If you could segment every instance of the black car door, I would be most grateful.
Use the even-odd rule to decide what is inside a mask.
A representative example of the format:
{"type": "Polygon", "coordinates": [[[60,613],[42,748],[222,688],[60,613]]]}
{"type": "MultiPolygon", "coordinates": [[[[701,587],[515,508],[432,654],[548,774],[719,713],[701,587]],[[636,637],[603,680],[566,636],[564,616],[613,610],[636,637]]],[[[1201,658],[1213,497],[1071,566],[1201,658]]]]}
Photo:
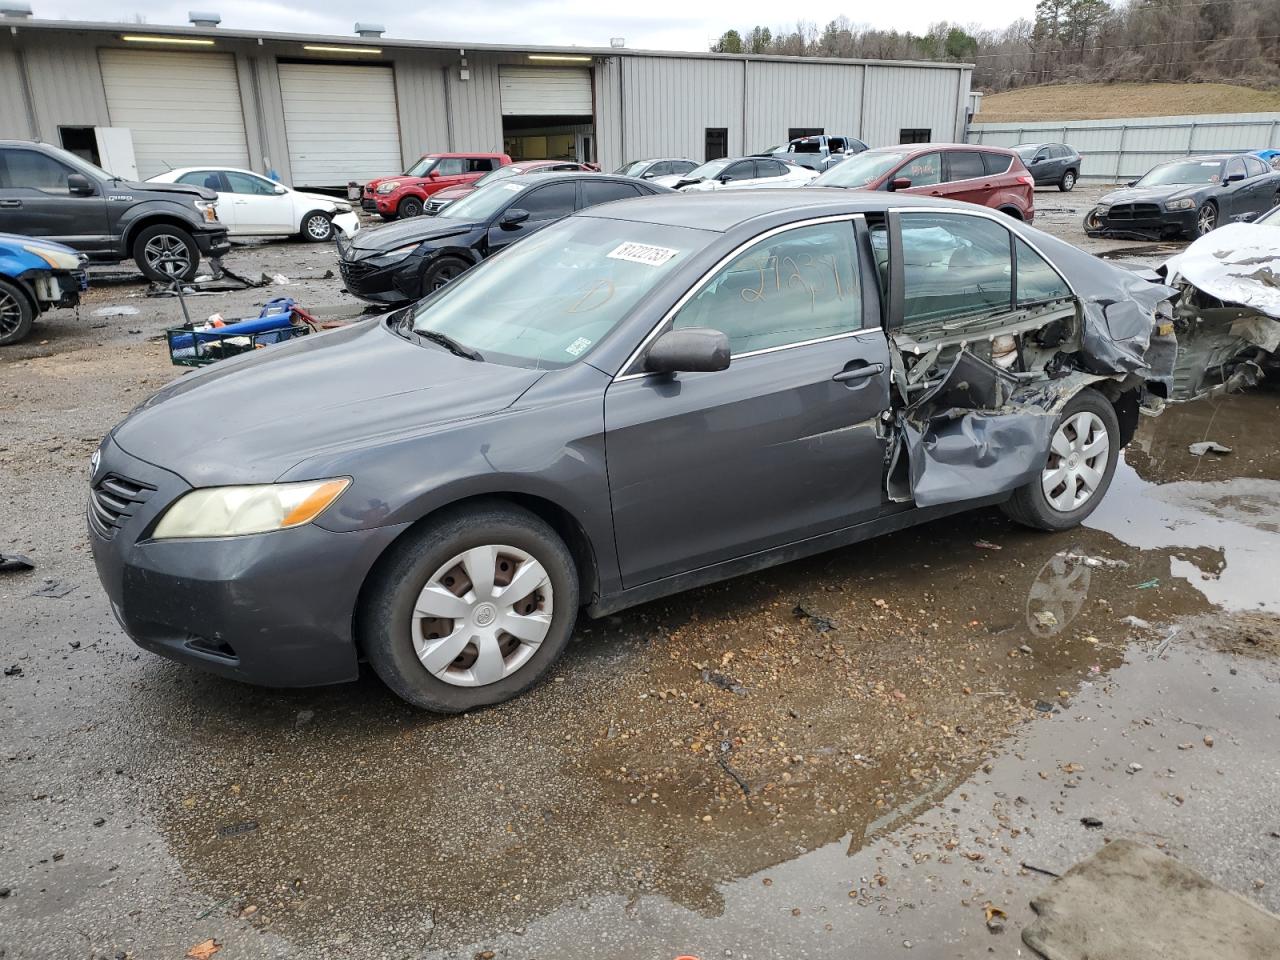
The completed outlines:
{"type": "Polygon", "coordinates": [[[1253,219],[1280,203],[1280,176],[1265,161],[1255,157],[1245,157],[1248,211],[1253,219]]]}
{"type": "Polygon", "coordinates": [[[1237,156],[1227,160],[1223,172],[1223,181],[1218,191],[1217,200],[1219,208],[1219,225],[1231,222],[1252,211],[1251,189],[1243,158],[1237,156]]]}
{"type": "Polygon", "coordinates": [[[100,184],[95,180],[81,176],[89,191],[83,195],[75,193],[68,179],[80,171],[38,150],[15,146],[0,148],[0,215],[6,231],[54,240],[88,253],[112,248],[108,232],[106,201],[100,184]]]}
{"type": "Polygon", "coordinates": [[[860,217],[798,224],[765,233],[710,270],[683,298],[653,334],[672,328],[714,328],[728,335],[732,358],[727,370],[662,376],[643,373],[643,349],[606,390],[605,401],[606,452],[618,556],[624,585],[629,587],[843,528],[881,513],[884,448],[877,422],[888,406],[889,358],[872,277],[861,270],[855,244],[860,217]]]}
{"type": "MultiPolygon", "coordinates": [[[[577,181],[562,181],[537,186],[515,195],[509,205],[493,219],[487,233],[488,253],[492,254],[547,225],[573,213],[579,204],[577,181]],[[521,210],[529,214],[522,222],[503,225],[504,219],[514,210],[521,210]]],[[[506,185],[498,185],[496,189],[503,189],[506,185]]]]}

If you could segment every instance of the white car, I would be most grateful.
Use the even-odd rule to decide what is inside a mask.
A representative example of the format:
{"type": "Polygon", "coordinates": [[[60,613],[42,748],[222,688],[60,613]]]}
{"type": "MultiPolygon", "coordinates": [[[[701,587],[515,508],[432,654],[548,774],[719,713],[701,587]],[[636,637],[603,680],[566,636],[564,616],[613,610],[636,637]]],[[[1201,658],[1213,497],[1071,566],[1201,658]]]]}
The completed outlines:
{"type": "Polygon", "coordinates": [[[348,202],[321,195],[300,192],[248,170],[217,167],[191,167],[171,170],[151,178],[152,182],[179,183],[205,187],[218,192],[217,213],[232,237],[299,235],[306,241],[324,242],[332,239],[336,228],[349,235],[359,231],[359,219],[348,202]]]}
{"type": "Polygon", "coordinates": [[[681,176],[672,178],[658,177],[651,180],[684,192],[697,192],[733,188],[787,188],[805,186],[819,175],[814,170],[774,158],[760,157],[727,158],[710,161],[681,176]]]}

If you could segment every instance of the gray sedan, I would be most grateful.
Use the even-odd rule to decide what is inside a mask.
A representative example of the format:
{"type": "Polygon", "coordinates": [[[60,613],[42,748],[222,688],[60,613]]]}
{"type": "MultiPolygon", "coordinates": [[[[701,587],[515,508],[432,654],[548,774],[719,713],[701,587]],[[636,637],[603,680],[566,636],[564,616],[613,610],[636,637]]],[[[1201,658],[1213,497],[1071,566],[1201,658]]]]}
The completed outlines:
{"type": "Polygon", "coordinates": [[[1165,298],[1171,293],[990,210],[905,196],[798,190],[645,198],[593,207],[535,234],[401,312],[219,364],[168,385],[113,430],[94,457],[88,519],[96,566],[121,625],[145,649],[237,679],[287,687],[353,680],[363,659],[406,701],[438,711],[461,711],[506,700],[538,681],[565,648],[581,608],[593,616],[970,508],[998,502],[1015,520],[1048,531],[1075,527],[1103,497],[1146,396],[1166,393],[1174,347],[1165,298]]]}

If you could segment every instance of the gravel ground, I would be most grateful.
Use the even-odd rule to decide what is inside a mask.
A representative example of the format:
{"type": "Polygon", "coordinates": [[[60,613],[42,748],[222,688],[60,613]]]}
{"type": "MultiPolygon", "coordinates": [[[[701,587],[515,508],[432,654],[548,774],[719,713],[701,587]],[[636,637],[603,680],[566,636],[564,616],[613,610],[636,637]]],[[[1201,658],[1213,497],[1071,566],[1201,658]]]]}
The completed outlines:
{"type": "MultiPolygon", "coordinates": [[[[0,352],[0,552],[28,554],[39,568],[0,579],[0,957],[175,957],[213,937],[223,957],[823,957],[909,953],[913,957],[1017,956],[1030,898],[1049,880],[1114,836],[1147,841],[1269,909],[1280,910],[1280,737],[1276,737],[1280,602],[1265,571],[1280,563],[1280,458],[1274,440],[1280,397],[1272,390],[1175,407],[1142,422],[1107,498],[1084,530],[1036,535],[984,510],[581,624],[551,681],[504,707],[448,719],[414,713],[372,679],[322,690],[265,691],[206,676],[142,653],[117,629],[96,581],[83,528],[86,462],[100,436],[174,372],[156,335],[180,319],[178,307],[119,271],[100,271],[81,310],[50,315],[26,343],[0,352]],[[1186,445],[1207,438],[1234,448],[1229,457],[1196,459],[1186,445]],[[987,903],[1009,914],[1002,933],[985,926],[987,903]]],[[[353,316],[361,310],[332,277],[332,248],[275,241],[238,247],[226,262],[239,273],[284,274],[292,283],[188,301],[193,314],[249,315],[267,297],[289,295],[324,316],[353,316]]],[[[1038,192],[1038,226],[1126,262],[1157,263],[1168,245],[1085,242],[1078,223],[1100,187],[1038,192]]]]}

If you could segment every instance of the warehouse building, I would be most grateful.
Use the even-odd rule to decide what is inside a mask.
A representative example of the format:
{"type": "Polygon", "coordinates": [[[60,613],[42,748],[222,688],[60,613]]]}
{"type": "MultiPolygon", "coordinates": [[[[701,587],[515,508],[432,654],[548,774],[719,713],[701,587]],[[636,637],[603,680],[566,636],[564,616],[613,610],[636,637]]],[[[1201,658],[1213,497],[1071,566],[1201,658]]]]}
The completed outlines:
{"type": "Polygon", "coordinates": [[[568,158],[598,162],[606,170],[646,157],[686,157],[697,160],[754,152],[811,132],[854,136],[874,146],[910,142],[963,140],[972,68],[967,64],[834,60],[644,51],[617,46],[596,48],[444,43],[384,38],[378,26],[360,24],[351,38],[220,29],[218,15],[193,13],[188,26],[33,20],[26,5],[0,0],[0,137],[34,138],[65,146],[123,176],[145,178],[175,167],[216,164],[270,171],[297,187],[336,187],[403,170],[424,151],[502,151],[519,159],[568,158]]]}

